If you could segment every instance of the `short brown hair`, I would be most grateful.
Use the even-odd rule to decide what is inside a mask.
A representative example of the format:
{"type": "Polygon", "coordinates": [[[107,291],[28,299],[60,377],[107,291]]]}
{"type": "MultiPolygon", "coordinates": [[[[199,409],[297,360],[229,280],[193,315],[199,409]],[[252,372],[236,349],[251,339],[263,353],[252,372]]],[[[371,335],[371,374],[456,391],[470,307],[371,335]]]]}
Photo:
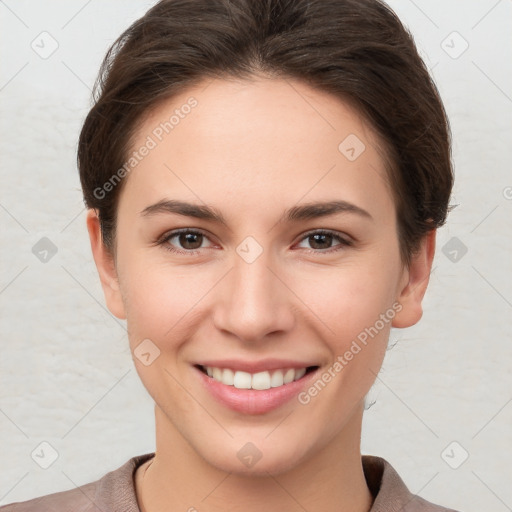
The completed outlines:
{"type": "Polygon", "coordinates": [[[408,266],[424,235],[445,223],[453,181],[450,127],[438,91],[417,51],[412,36],[389,7],[379,0],[161,0],[122,34],[107,52],[94,88],[94,105],[85,119],[78,143],[78,166],[86,206],[97,210],[105,246],[115,253],[116,219],[118,201],[124,180],[105,195],[96,193],[126,161],[131,141],[144,114],[165,99],[207,78],[249,78],[258,74],[297,79],[344,99],[349,98],[384,141],[391,165],[388,171],[397,211],[398,234],[402,263],[408,266]]]}

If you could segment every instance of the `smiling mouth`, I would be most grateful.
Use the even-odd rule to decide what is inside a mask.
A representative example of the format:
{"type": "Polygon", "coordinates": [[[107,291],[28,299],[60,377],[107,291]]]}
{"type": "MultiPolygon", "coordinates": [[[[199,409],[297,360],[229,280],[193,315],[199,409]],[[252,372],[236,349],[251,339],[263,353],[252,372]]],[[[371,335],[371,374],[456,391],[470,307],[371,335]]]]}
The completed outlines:
{"type": "Polygon", "coordinates": [[[253,373],[242,371],[238,371],[228,368],[222,368],[199,365],[194,366],[212,379],[225,385],[240,389],[264,390],[281,387],[300,379],[319,368],[318,366],[312,366],[300,368],[285,368],[268,371],[253,373]]]}

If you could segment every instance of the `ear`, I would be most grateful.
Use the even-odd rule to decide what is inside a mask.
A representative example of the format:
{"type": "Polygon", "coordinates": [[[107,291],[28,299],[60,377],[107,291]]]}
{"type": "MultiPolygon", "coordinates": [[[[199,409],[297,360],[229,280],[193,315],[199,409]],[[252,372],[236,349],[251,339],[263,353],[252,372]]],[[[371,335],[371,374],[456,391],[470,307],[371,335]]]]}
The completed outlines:
{"type": "Polygon", "coordinates": [[[100,222],[95,209],[88,209],[86,220],[93,255],[99,275],[107,306],[111,313],[118,318],[126,320],[126,316],[118,279],[114,258],[110,251],[104,245],[101,233],[100,222]]]}
{"type": "Polygon", "coordinates": [[[397,312],[392,322],[392,326],[398,328],[403,328],[413,326],[421,319],[423,312],[422,305],[422,301],[428,285],[435,250],[436,234],[436,229],[432,229],[423,239],[421,245],[417,253],[413,255],[409,268],[405,268],[397,299],[402,306],[401,310],[397,312]]]}

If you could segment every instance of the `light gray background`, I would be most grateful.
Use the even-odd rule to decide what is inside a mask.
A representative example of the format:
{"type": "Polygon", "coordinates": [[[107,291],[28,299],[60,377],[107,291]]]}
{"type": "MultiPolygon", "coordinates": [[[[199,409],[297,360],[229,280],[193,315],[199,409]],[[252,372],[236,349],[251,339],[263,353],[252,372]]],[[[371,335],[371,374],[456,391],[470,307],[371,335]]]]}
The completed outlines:
{"type": "MultiPolygon", "coordinates": [[[[1,243],[0,304],[1,317],[0,400],[1,505],[67,489],[93,481],[126,462],[132,456],[154,450],[153,404],[137,376],[130,353],[124,325],[106,310],[85,227],[85,214],[75,162],[77,134],[90,104],[90,90],[107,47],[134,20],[142,15],[153,2],[100,0],[21,1],[0,1],[1,66],[0,73],[1,126],[0,131],[1,177],[0,200],[1,243]],[[44,263],[31,250],[42,237],[48,237],[59,251],[44,263]],[[59,456],[47,470],[40,467],[30,454],[44,452],[48,463],[52,449],[39,443],[48,442],[59,456]],[[47,31],[59,46],[53,54],[44,59],[36,52],[50,51],[52,42],[42,31],[47,31]]],[[[414,35],[421,52],[434,75],[451,120],[456,181],[452,202],[458,205],[438,234],[436,257],[421,322],[413,328],[393,330],[386,359],[369,399],[376,402],[365,412],[361,452],[383,456],[392,463],[411,490],[429,500],[466,512],[512,510],[512,374],[512,231],[512,143],[512,52],[511,47],[512,1],[395,0],[390,3],[414,35]],[[463,459],[466,451],[470,457],[456,469],[463,459]]]]}

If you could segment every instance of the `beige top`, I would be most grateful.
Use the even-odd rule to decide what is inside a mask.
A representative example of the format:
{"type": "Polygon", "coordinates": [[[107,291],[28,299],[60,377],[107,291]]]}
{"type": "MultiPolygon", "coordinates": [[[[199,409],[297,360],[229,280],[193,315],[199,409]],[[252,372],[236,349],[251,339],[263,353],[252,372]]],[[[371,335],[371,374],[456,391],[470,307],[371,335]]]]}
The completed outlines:
{"type": "MultiPolygon", "coordinates": [[[[136,496],[134,476],[137,468],[154,456],[153,452],[133,457],[120,467],[106,474],[98,480],[73,489],[46,495],[26,501],[13,503],[0,507],[1,512],[140,512],[136,496]]],[[[385,459],[376,456],[362,455],[362,461],[363,469],[368,486],[375,500],[369,512],[458,512],[434,504],[410,492],[400,477],[394,469],[385,459]]]]}

